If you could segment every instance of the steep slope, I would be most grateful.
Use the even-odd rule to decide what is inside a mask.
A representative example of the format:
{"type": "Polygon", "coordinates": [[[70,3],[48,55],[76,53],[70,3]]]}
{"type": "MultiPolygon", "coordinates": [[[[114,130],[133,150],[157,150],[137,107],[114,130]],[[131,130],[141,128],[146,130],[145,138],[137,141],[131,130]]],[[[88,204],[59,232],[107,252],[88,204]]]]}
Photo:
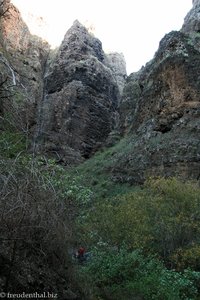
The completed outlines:
{"type": "MultiPolygon", "coordinates": [[[[120,237],[120,248],[123,243],[122,234],[125,227],[128,242],[132,233],[138,249],[135,227],[139,230],[137,236],[140,243],[143,230],[149,229],[149,223],[156,224],[155,238],[157,242],[159,227],[169,217],[166,230],[160,232],[161,242],[170,240],[166,247],[167,252],[173,242],[171,210],[175,213],[174,231],[179,242],[183,227],[186,233],[182,240],[186,248],[195,246],[192,233],[198,241],[197,231],[199,218],[195,211],[198,203],[196,194],[180,193],[181,185],[177,194],[178,206],[158,206],[161,194],[165,193],[158,181],[155,209],[149,206],[149,199],[155,199],[146,191],[146,209],[153,218],[146,217],[147,227],[142,227],[140,222],[146,218],[140,208],[144,198],[136,193],[124,210],[119,209],[119,219],[114,213],[120,201],[112,200],[134,190],[144,192],[134,185],[142,184],[149,175],[178,176],[200,180],[200,69],[200,55],[198,43],[198,12],[200,1],[194,1],[194,8],[186,17],[182,32],[172,32],[164,37],[154,58],[140,71],[129,76],[123,89],[126,77],[124,57],[116,53],[106,56],[102,49],[101,42],[87,32],[86,28],[76,21],[67,33],[58,51],[50,54],[49,46],[38,38],[31,36],[18,11],[8,0],[0,1],[1,30],[0,43],[0,118],[12,125],[0,127],[2,149],[0,164],[1,169],[0,182],[1,243],[0,254],[0,289],[4,291],[23,292],[47,291],[58,292],[58,299],[71,299],[83,300],[82,289],[90,295],[87,299],[92,299],[90,282],[81,287],[82,281],[75,278],[71,254],[85,240],[76,236],[83,233],[83,224],[91,212],[97,213],[96,200],[100,200],[103,210],[98,223],[96,218],[92,219],[98,228],[103,223],[109,224],[105,233],[109,237],[109,231],[118,226],[116,232],[120,237]],[[67,171],[53,161],[41,156],[28,155],[25,145],[21,147],[15,131],[15,127],[33,138],[33,149],[52,155],[57,158],[57,162],[65,164],[85,162],[67,171]],[[122,139],[112,147],[93,155],[99,149],[107,145],[111,145],[120,131],[122,139]],[[14,144],[18,145],[11,155],[7,154],[15,136],[14,144]],[[182,214],[179,202],[184,200],[186,214],[182,214]],[[78,214],[80,232],[73,227],[78,214]],[[137,198],[138,210],[135,210],[133,198],[137,198]],[[6,129],[11,139],[8,144],[6,129]],[[188,215],[188,207],[192,209],[188,215]],[[108,197],[109,201],[103,201],[108,197]]],[[[87,234],[98,238],[100,247],[104,246],[101,239],[93,227],[91,232],[86,225],[87,234]]],[[[122,263],[120,269],[121,275],[130,277],[122,263]]],[[[166,278],[166,283],[171,291],[171,280],[167,269],[166,278]]],[[[120,281],[117,267],[114,271],[117,287],[120,281]]],[[[108,252],[117,248],[115,241],[107,247],[108,252]]],[[[142,274],[141,289],[144,289],[143,280],[144,269],[135,268],[142,274]]],[[[150,237],[143,239],[152,245],[152,232],[150,237]]],[[[104,258],[105,273],[108,274],[107,260],[104,258]]],[[[113,275],[109,271],[108,286],[113,275]]],[[[197,260],[199,265],[199,248],[197,248],[197,260]]],[[[155,288],[155,276],[151,282],[155,288]]],[[[172,194],[177,185],[172,185],[172,194]]],[[[159,290],[158,298],[163,297],[159,290]]],[[[104,289],[102,280],[99,285],[104,289]]],[[[108,268],[116,265],[111,263],[108,268]]],[[[186,278],[183,273],[183,283],[186,278]]],[[[163,203],[168,202],[165,197],[163,203]]],[[[175,202],[172,196],[170,201],[175,202]]]]}
{"type": "MultiPolygon", "coordinates": [[[[137,73],[130,74],[123,92],[126,75],[125,62],[123,57],[117,53],[106,56],[102,49],[101,42],[87,31],[77,20],[66,34],[63,41],[54,58],[50,56],[48,62],[49,46],[38,38],[31,36],[18,11],[8,0],[4,0],[1,8],[5,13],[1,19],[1,82],[4,86],[3,92],[7,91],[7,86],[12,86],[11,90],[20,105],[12,111],[13,120],[20,124],[22,130],[34,133],[34,149],[54,155],[61,162],[67,164],[80,162],[92,155],[103,146],[112,144],[119,130],[129,141],[127,155],[119,154],[116,158],[116,162],[112,169],[113,176],[123,181],[136,182],[143,182],[146,177],[152,174],[168,175],[180,175],[184,177],[199,178],[199,92],[200,87],[197,79],[200,75],[198,67],[200,57],[199,48],[199,16],[200,0],[193,1],[193,7],[186,17],[181,32],[172,32],[164,37],[154,58],[143,68],[137,73]]],[[[10,109],[7,101],[3,100],[0,105],[1,113],[10,109]]]]}
{"type": "MultiPolygon", "coordinates": [[[[88,33],[87,29],[76,20],[72,27],[68,30],[53,62],[51,62],[50,67],[45,77],[45,87],[43,100],[40,109],[40,122],[37,134],[37,140],[40,147],[48,152],[55,154],[59,160],[67,163],[80,161],[84,158],[88,158],[105,143],[108,136],[114,126],[119,99],[119,89],[117,80],[115,74],[111,69],[111,63],[105,62],[105,55],[100,41],[92,35],[88,33]]],[[[122,71],[124,77],[126,71],[124,66],[122,71]]]]}
{"type": "MultiPolygon", "coordinates": [[[[0,110],[5,122],[5,114],[10,116],[6,122],[11,123],[29,136],[34,136],[31,149],[52,154],[61,162],[77,163],[90,156],[106,142],[110,132],[114,129],[119,118],[117,111],[119,99],[125,82],[126,72],[124,56],[116,53],[107,56],[103,53],[101,42],[86,30],[77,20],[66,35],[58,51],[51,51],[49,45],[37,37],[31,35],[18,10],[9,0],[3,0],[1,4],[1,35],[0,39],[1,49],[0,63],[1,67],[1,95],[0,110]]],[[[110,137],[109,143],[114,139],[110,137]]]]}
{"type": "Polygon", "coordinates": [[[125,87],[120,109],[121,121],[121,130],[125,136],[128,135],[127,154],[121,153],[118,157],[112,170],[113,174],[122,181],[137,182],[143,182],[149,175],[176,176],[196,179],[200,179],[200,111],[200,84],[198,78],[200,78],[200,72],[199,68],[200,60],[200,55],[197,42],[194,38],[198,22],[198,9],[200,5],[200,1],[195,1],[193,9],[186,17],[182,32],[172,32],[166,35],[160,43],[159,48],[154,57],[148,64],[137,73],[130,74],[125,87]]]}
{"type": "Polygon", "coordinates": [[[1,101],[1,106],[4,113],[8,113],[12,115],[13,120],[9,120],[19,127],[19,130],[33,132],[35,129],[37,105],[43,93],[43,75],[47,58],[50,48],[48,44],[39,38],[31,35],[27,26],[22,19],[19,11],[9,0],[1,1],[0,12],[1,33],[0,40],[0,64],[1,80],[2,88],[0,92],[7,91],[6,97],[2,94],[1,101]],[[14,101],[12,106],[11,101],[6,101],[8,95],[14,101]]]}
{"type": "Polygon", "coordinates": [[[193,6],[191,10],[189,11],[184,20],[184,23],[181,30],[185,33],[190,34],[200,33],[200,17],[199,13],[200,5],[200,1],[198,0],[193,0],[193,6]]]}

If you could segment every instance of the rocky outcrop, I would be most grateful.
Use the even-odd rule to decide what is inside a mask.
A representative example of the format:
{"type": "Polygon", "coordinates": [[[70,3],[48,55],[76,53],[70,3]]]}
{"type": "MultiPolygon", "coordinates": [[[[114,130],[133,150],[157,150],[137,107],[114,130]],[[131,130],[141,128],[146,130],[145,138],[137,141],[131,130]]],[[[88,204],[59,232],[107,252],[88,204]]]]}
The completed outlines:
{"type": "Polygon", "coordinates": [[[117,110],[121,93],[125,82],[126,72],[125,62],[123,56],[116,53],[106,56],[102,49],[101,42],[91,34],[77,20],[68,31],[58,51],[50,51],[49,45],[37,37],[31,35],[27,26],[23,21],[17,8],[12,5],[9,0],[4,0],[0,8],[3,13],[1,20],[1,55],[0,59],[1,69],[1,82],[7,81],[5,88],[12,86],[9,96],[13,95],[13,102],[7,101],[1,101],[0,106],[1,113],[10,112],[13,121],[19,129],[33,135],[33,149],[55,155],[59,161],[68,162],[79,162],[88,157],[103,145],[105,145],[110,133],[115,127],[118,119],[117,110]]]}
{"type": "Polygon", "coordinates": [[[121,107],[121,128],[122,132],[127,133],[133,137],[128,140],[132,145],[127,156],[121,156],[114,171],[115,175],[121,173],[123,180],[133,182],[143,182],[146,177],[153,175],[171,176],[173,175],[199,179],[200,175],[200,142],[199,138],[200,134],[200,82],[196,79],[200,77],[200,72],[199,68],[200,60],[200,53],[193,44],[190,38],[181,32],[171,32],[163,38],[155,55],[154,59],[150,62],[136,74],[131,74],[125,87],[121,107]]]}
{"type": "MultiPolygon", "coordinates": [[[[198,66],[200,62],[200,53],[199,18],[200,0],[193,1],[193,7],[186,17],[181,32],[172,32],[164,37],[154,58],[138,72],[131,74],[126,80],[126,71],[124,57],[120,54],[114,53],[107,55],[103,52],[101,42],[91,34],[76,20],[66,34],[60,48],[49,56],[49,46],[38,38],[31,36],[17,9],[12,6],[9,0],[4,0],[5,8],[9,7],[9,11],[1,19],[2,35],[1,39],[0,78],[2,83],[7,77],[15,92],[15,99],[28,105],[22,109],[20,115],[21,119],[28,119],[28,128],[35,132],[33,145],[36,150],[48,153],[57,157],[59,162],[67,164],[81,162],[103,146],[110,146],[119,139],[119,131],[129,142],[126,153],[118,154],[115,158],[116,162],[112,169],[113,177],[122,181],[137,182],[143,182],[145,178],[152,174],[167,175],[178,175],[191,178],[199,178],[199,155],[200,151],[199,138],[200,125],[199,120],[200,109],[199,101],[200,87],[199,82],[200,74],[198,66]]],[[[4,109],[0,103],[0,112],[4,109]]]]}
{"type": "Polygon", "coordinates": [[[198,51],[199,49],[200,51],[200,1],[198,0],[193,0],[193,6],[191,10],[189,11],[184,20],[184,23],[181,30],[184,33],[189,36],[192,43],[198,51]]]}
{"type": "Polygon", "coordinates": [[[27,49],[30,37],[30,33],[28,28],[27,26],[23,21],[20,14],[19,10],[11,3],[10,4],[10,0],[5,0],[0,2],[3,4],[1,6],[3,15],[1,19],[1,26],[2,24],[1,32],[3,36],[4,47],[8,50],[13,51],[11,50],[15,49],[18,51],[22,51],[25,49],[27,49]]]}
{"type": "Polygon", "coordinates": [[[143,183],[148,176],[180,176],[184,178],[200,179],[200,142],[199,138],[200,134],[200,86],[198,78],[200,78],[199,63],[200,65],[200,0],[193,0],[193,7],[187,15],[182,28],[180,32],[172,32],[166,35],[160,42],[159,48],[154,57],[149,63],[138,72],[130,75],[127,80],[123,93],[120,109],[120,129],[124,138],[123,147],[115,157],[112,170],[113,180],[124,182],[137,183],[143,183]]]}
{"type": "Polygon", "coordinates": [[[9,111],[9,114],[13,109],[12,114],[16,124],[22,130],[34,131],[36,120],[37,104],[42,96],[43,92],[43,77],[45,66],[50,48],[48,44],[37,37],[31,35],[27,26],[22,19],[19,11],[14,5],[10,3],[10,0],[3,0],[1,4],[0,20],[1,24],[0,49],[0,69],[3,83],[6,79],[6,84],[4,84],[4,90],[10,90],[9,97],[13,99],[15,107],[14,108],[8,105],[12,101],[4,101],[4,111],[9,111]]]}
{"type": "Polygon", "coordinates": [[[117,82],[119,89],[120,95],[122,94],[123,90],[126,80],[127,76],[126,67],[126,62],[123,53],[122,53],[112,52],[114,53],[110,53],[106,54],[104,61],[104,62],[113,72],[117,81],[117,82]]]}
{"type": "Polygon", "coordinates": [[[198,0],[193,0],[193,6],[191,10],[189,11],[184,20],[184,23],[181,30],[185,33],[190,34],[200,33],[200,1],[198,0]]]}
{"type": "MultiPolygon", "coordinates": [[[[163,38],[153,59],[137,73],[133,73],[127,78],[125,88],[126,71],[123,56],[115,53],[106,56],[102,49],[101,42],[91,34],[77,20],[66,34],[59,50],[49,53],[49,45],[38,38],[32,36],[21,18],[18,10],[8,0],[0,1],[1,31],[0,44],[0,117],[13,124],[25,133],[34,133],[33,149],[55,156],[58,162],[66,164],[77,163],[89,158],[94,152],[102,147],[111,145],[119,139],[119,131],[123,137],[116,146],[109,150],[104,157],[109,158],[109,164],[105,164],[106,176],[110,176],[115,181],[141,185],[148,176],[175,176],[200,180],[200,84],[199,1],[195,0],[193,8],[186,18],[181,32],[171,32],[163,38]]],[[[37,242],[37,235],[34,237],[39,248],[32,247],[31,251],[26,251],[29,246],[26,228],[30,228],[30,234],[32,238],[32,223],[27,226],[31,220],[27,213],[31,212],[31,216],[37,216],[39,211],[43,212],[35,200],[41,199],[41,204],[44,204],[44,217],[51,216],[49,203],[45,203],[50,194],[38,186],[39,178],[35,178],[36,185],[32,185],[34,177],[30,173],[27,181],[26,174],[21,174],[26,168],[18,167],[16,175],[12,171],[2,178],[8,188],[3,195],[4,201],[12,195],[14,205],[17,198],[23,206],[21,220],[28,221],[23,232],[24,240],[18,239],[19,245],[16,252],[16,243],[10,245],[10,239],[5,238],[0,257],[1,270],[0,285],[3,289],[8,278],[15,289],[31,291],[55,288],[62,292],[58,299],[83,299],[75,287],[71,290],[73,282],[67,282],[71,269],[67,262],[71,259],[66,257],[67,270],[57,254],[59,247],[53,242],[50,249],[42,229],[51,237],[50,231],[52,218],[47,218],[46,227],[42,226],[38,233],[48,250],[48,257],[37,242]],[[35,213],[27,205],[23,205],[23,199],[34,205],[35,213]],[[12,179],[9,190],[7,175],[12,179]],[[19,264],[13,259],[17,257],[19,264]],[[26,188],[21,190],[19,186],[26,188]]],[[[52,205],[53,217],[57,214],[61,218],[63,211],[63,201],[60,214],[60,207],[52,205]]],[[[14,158],[5,159],[6,174],[9,162],[15,164],[14,158]]],[[[61,248],[61,257],[66,255],[68,244],[61,248]]],[[[59,234],[52,230],[52,237],[58,236],[62,239],[59,225],[59,234]]],[[[8,233],[10,233],[10,225],[4,222],[8,233]]],[[[14,127],[0,127],[0,131],[14,127]]],[[[14,225],[13,233],[15,237],[17,232],[14,225]]],[[[49,170],[44,166],[45,175],[49,170]]],[[[55,191],[55,204],[58,199],[55,191]]],[[[73,198],[66,199],[71,203],[73,198]]]]}
{"type": "Polygon", "coordinates": [[[88,158],[105,143],[108,136],[114,125],[115,119],[115,113],[118,107],[119,95],[119,90],[114,71],[104,63],[105,59],[105,55],[102,49],[101,42],[91,34],[89,34],[86,28],[77,21],[75,21],[72,27],[68,30],[54,60],[51,64],[45,78],[45,90],[40,112],[40,122],[37,133],[37,140],[39,145],[48,152],[56,154],[60,161],[68,163],[72,160],[72,156],[76,161],[80,161],[84,158],[88,158]]]}

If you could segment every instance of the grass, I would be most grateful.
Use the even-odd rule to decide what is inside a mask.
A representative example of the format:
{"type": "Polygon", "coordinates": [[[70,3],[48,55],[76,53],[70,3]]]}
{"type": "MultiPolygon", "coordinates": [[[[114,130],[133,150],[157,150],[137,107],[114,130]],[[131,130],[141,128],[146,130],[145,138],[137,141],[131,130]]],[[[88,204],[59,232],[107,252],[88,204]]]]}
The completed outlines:
{"type": "Polygon", "coordinates": [[[98,152],[92,157],[77,167],[70,170],[69,172],[71,176],[75,178],[79,178],[79,183],[90,188],[93,192],[96,198],[106,198],[111,197],[131,191],[137,188],[127,183],[124,184],[116,182],[112,176],[112,170],[116,165],[117,160],[119,159],[121,155],[125,155],[129,152],[131,147],[130,138],[124,138],[118,143],[114,146],[110,148],[104,149],[98,152]]]}

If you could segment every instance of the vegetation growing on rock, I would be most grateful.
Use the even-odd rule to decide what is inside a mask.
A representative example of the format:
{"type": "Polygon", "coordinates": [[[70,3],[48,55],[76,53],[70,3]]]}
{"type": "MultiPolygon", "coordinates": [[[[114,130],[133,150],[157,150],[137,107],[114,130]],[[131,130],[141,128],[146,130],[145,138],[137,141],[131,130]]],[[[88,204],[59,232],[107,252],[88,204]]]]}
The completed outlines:
{"type": "Polygon", "coordinates": [[[181,32],[172,32],[164,37],[154,58],[136,74],[132,74],[126,79],[124,57],[115,53],[108,56],[103,52],[101,42],[93,36],[77,21],[67,33],[60,48],[51,53],[48,45],[36,37],[31,36],[18,11],[8,0],[0,0],[0,170],[0,292],[27,293],[48,291],[57,294],[58,299],[73,300],[128,300],[133,299],[198,300],[200,293],[200,219],[199,156],[200,150],[199,133],[200,129],[199,116],[199,62],[200,58],[199,47],[198,16],[197,11],[200,6],[200,0],[194,1],[194,7],[186,19],[181,32]],[[87,249],[81,261],[76,254],[80,246],[87,249]]]}

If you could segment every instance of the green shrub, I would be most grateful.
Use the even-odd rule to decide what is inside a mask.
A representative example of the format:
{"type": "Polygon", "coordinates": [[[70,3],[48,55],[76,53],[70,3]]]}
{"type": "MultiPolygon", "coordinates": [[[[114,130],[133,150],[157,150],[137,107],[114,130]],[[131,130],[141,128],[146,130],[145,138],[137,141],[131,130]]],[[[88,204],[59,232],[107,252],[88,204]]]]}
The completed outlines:
{"type": "Polygon", "coordinates": [[[6,131],[4,131],[0,133],[0,155],[6,158],[14,158],[21,152],[26,150],[27,146],[26,139],[24,135],[22,133],[16,132],[6,131]]]}
{"type": "Polygon", "coordinates": [[[174,178],[170,179],[165,179],[149,180],[141,190],[126,194],[115,198],[97,202],[91,210],[84,222],[86,237],[89,243],[105,243],[111,246],[121,247],[123,243],[130,249],[142,249],[148,252],[160,254],[166,260],[171,256],[179,249],[183,249],[187,248],[191,245],[200,245],[200,189],[196,184],[190,182],[184,183],[174,178]]]}
{"type": "Polygon", "coordinates": [[[190,245],[189,247],[182,249],[181,248],[175,251],[170,258],[171,262],[176,268],[176,269],[181,270],[185,269],[189,267],[195,270],[196,270],[200,271],[200,245],[196,244],[197,245],[193,244],[195,245],[190,245]]]}
{"type": "Polygon", "coordinates": [[[82,277],[86,279],[93,288],[94,293],[106,299],[121,299],[125,300],[131,299],[164,300],[195,299],[198,294],[198,291],[194,283],[196,279],[200,280],[200,273],[196,272],[188,271],[184,273],[179,273],[173,270],[167,270],[159,260],[153,257],[146,257],[139,251],[128,252],[125,248],[119,251],[106,249],[108,251],[97,251],[94,256],[91,262],[89,263],[81,269],[82,277]]]}
{"type": "Polygon", "coordinates": [[[175,178],[166,179],[160,178],[161,179],[147,181],[145,186],[147,193],[151,194],[150,201],[144,204],[149,205],[149,207],[143,209],[151,220],[151,225],[154,242],[154,248],[161,253],[164,257],[169,255],[180,248],[187,248],[192,245],[200,243],[200,188],[196,183],[190,182],[182,182],[175,178]]]}

